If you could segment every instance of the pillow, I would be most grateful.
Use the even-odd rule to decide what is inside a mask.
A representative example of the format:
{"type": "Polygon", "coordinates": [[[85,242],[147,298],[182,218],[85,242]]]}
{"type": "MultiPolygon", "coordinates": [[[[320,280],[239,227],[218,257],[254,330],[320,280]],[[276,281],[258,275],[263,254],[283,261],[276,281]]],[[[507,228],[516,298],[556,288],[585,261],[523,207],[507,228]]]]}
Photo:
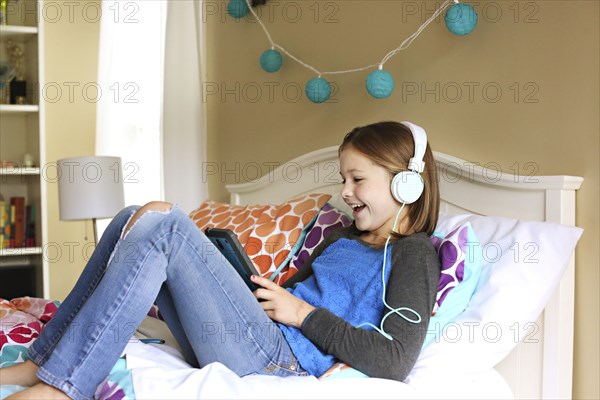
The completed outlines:
{"type": "Polygon", "coordinates": [[[306,231],[311,228],[319,211],[332,196],[328,194],[309,194],[276,206],[273,206],[262,213],[253,227],[245,244],[244,249],[262,275],[270,278],[281,285],[281,277],[279,273],[288,263],[291,258],[300,247],[306,235],[306,231]]]}
{"type": "Polygon", "coordinates": [[[240,242],[261,275],[269,277],[281,285],[281,277],[279,273],[288,263],[292,256],[302,244],[307,230],[311,227],[318,212],[332,196],[328,194],[308,194],[278,205],[254,205],[238,206],[210,201],[206,201],[188,215],[203,232],[207,227],[216,228],[230,229],[237,235],[240,242]]]}
{"type": "Polygon", "coordinates": [[[532,324],[536,321],[560,281],[583,229],[546,222],[527,221],[498,217],[488,217],[469,214],[453,215],[441,213],[436,230],[449,231],[462,224],[470,222],[479,239],[479,245],[475,250],[479,253],[482,265],[480,278],[475,291],[466,310],[444,329],[429,346],[423,349],[409,377],[417,379],[421,376],[457,371],[479,373],[493,367],[508,355],[513,348],[524,338],[532,324]]]}
{"type": "Polygon", "coordinates": [[[229,229],[235,232],[241,244],[245,244],[255,224],[263,213],[268,211],[275,206],[271,205],[254,205],[238,206],[210,201],[205,201],[195,210],[190,213],[189,216],[203,233],[206,228],[216,228],[229,229]]]}
{"type": "Polygon", "coordinates": [[[352,224],[352,220],[346,214],[327,202],[320,211],[314,224],[307,233],[301,248],[293,257],[290,262],[289,269],[285,275],[282,273],[281,283],[293,276],[298,270],[308,259],[318,244],[320,243],[334,231],[340,228],[348,226],[352,224]]]}
{"type": "Polygon", "coordinates": [[[439,256],[441,265],[441,271],[436,300],[429,323],[423,348],[430,344],[447,324],[451,322],[466,309],[475,290],[480,277],[481,265],[479,253],[475,250],[479,244],[471,226],[468,222],[457,227],[445,236],[437,230],[431,238],[439,256]]]}

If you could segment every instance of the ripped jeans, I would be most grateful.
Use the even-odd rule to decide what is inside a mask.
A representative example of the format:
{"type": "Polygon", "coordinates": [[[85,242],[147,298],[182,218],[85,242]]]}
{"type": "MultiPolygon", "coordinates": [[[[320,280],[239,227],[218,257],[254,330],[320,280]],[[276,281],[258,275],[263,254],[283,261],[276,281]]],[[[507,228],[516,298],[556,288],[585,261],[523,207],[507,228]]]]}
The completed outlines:
{"type": "Polygon", "coordinates": [[[129,207],[121,211],[107,228],[74,288],[59,308],[56,314],[29,349],[28,356],[40,368],[36,374],[42,381],[61,390],[73,399],[92,399],[97,387],[107,376],[153,303],[157,304],[167,324],[183,350],[186,360],[194,366],[203,366],[213,362],[220,362],[239,375],[260,374],[283,376],[307,375],[300,366],[278,326],[268,318],[253,295],[229,263],[185,214],[174,205],[169,211],[146,211],[122,237],[123,229],[139,207],[129,207]]]}

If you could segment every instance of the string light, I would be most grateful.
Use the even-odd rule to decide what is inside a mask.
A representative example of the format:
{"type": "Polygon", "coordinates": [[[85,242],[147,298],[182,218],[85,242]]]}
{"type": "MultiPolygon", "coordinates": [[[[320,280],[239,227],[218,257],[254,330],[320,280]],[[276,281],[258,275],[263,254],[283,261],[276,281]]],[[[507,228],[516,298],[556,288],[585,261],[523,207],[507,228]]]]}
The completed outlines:
{"type": "Polygon", "coordinates": [[[277,72],[281,67],[283,59],[280,52],[284,53],[288,57],[314,73],[318,76],[309,80],[305,87],[306,96],[313,102],[318,103],[324,102],[329,98],[331,91],[330,84],[323,76],[358,72],[377,68],[366,77],[366,88],[370,95],[379,99],[389,97],[393,91],[394,83],[392,75],[387,71],[383,69],[385,63],[400,52],[408,48],[430,23],[436,19],[444,10],[454,3],[448,10],[444,19],[447,29],[456,35],[463,36],[472,32],[477,24],[477,15],[475,11],[470,5],[461,3],[457,0],[445,0],[440,6],[413,34],[408,37],[396,48],[387,53],[380,62],[356,68],[333,71],[322,71],[298,58],[282,46],[276,43],[266,27],[251,5],[251,0],[229,0],[228,11],[231,16],[238,19],[245,17],[249,11],[261,27],[270,44],[270,49],[265,51],[260,58],[261,67],[268,72],[277,72]]]}

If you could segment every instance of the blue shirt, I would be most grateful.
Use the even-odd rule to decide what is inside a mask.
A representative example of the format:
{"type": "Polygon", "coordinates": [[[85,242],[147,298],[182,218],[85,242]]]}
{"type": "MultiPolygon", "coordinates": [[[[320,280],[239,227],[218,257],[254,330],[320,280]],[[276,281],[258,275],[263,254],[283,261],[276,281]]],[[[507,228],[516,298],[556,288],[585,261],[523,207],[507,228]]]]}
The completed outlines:
{"type": "MultiPolygon", "coordinates": [[[[316,307],[322,307],[355,326],[365,322],[378,326],[384,314],[382,272],[383,250],[372,248],[355,240],[340,238],[324,250],[322,254],[312,262],[313,275],[288,290],[297,297],[316,307]]],[[[314,376],[320,376],[330,368],[336,361],[334,357],[321,351],[296,328],[280,324],[279,325],[293,352],[304,369],[314,376]]],[[[385,273],[385,283],[387,284],[390,272],[391,246],[389,244],[385,273]]],[[[364,329],[373,330],[368,325],[364,329]]]]}

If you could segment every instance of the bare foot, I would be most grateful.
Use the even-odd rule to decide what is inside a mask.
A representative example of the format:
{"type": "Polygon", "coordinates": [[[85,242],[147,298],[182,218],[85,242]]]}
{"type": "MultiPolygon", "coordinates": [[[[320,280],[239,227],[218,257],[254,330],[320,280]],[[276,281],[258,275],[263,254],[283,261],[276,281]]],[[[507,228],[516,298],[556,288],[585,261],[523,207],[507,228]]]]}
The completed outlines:
{"type": "Polygon", "coordinates": [[[2,368],[0,371],[0,384],[5,385],[10,384],[22,386],[32,386],[40,382],[39,378],[35,375],[39,368],[39,367],[30,360],[26,360],[25,362],[10,367],[2,368]]]}
{"type": "Polygon", "coordinates": [[[6,400],[33,400],[37,399],[52,400],[68,400],[71,398],[63,392],[45,383],[42,382],[22,391],[16,393],[6,398],[6,400]]]}

